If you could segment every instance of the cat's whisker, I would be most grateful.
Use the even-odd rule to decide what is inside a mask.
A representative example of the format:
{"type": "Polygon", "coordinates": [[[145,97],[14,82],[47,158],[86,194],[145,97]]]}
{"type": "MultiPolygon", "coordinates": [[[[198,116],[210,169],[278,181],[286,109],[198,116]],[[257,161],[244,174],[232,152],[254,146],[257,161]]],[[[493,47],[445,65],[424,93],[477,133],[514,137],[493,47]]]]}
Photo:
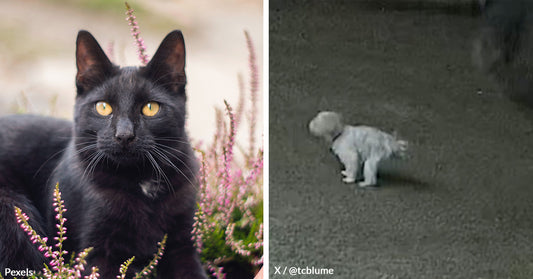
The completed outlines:
{"type": "Polygon", "coordinates": [[[174,190],[171,186],[170,180],[168,178],[162,169],[157,162],[157,161],[152,154],[148,151],[146,153],[147,157],[158,174],[159,178],[157,179],[159,179],[162,177],[169,190],[169,191],[174,192],[174,190]]]}
{"type": "Polygon", "coordinates": [[[170,141],[174,142],[183,143],[189,145],[190,143],[189,141],[174,137],[159,137],[156,139],[166,141],[170,141]]]}
{"type": "Polygon", "coordinates": [[[89,155],[89,156],[82,160],[81,159],[81,164],[84,165],[85,165],[83,174],[82,175],[82,180],[87,180],[88,178],[88,169],[89,167],[92,163],[95,158],[96,158],[97,154],[96,152],[89,155]]]}
{"type": "Polygon", "coordinates": [[[74,144],[74,146],[81,146],[85,145],[94,144],[94,142],[88,141],[84,142],[79,142],[74,144]]]}
{"type": "Polygon", "coordinates": [[[88,159],[83,161],[85,162],[89,161],[89,162],[86,166],[82,176],[83,179],[89,180],[89,177],[93,174],[96,167],[99,162],[105,155],[105,154],[99,151],[96,152],[90,155],[88,159]]]}
{"type": "Polygon", "coordinates": [[[90,169],[90,173],[89,173],[92,177],[94,174],[94,170],[95,172],[96,167],[100,162],[103,158],[107,158],[103,152],[98,152],[98,156],[99,156],[95,161],[93,164],[92,168],[90,169]]]}
{"type": "Polygon", "coordinates": [[[91,152],[93,152],[89,154],[89,157],[82,160],[83,163],[87,163],[98,151],[98,149],[96,143],[90,143],[88,145],[78,149],[74,149],[74,151],[73,152],[69,152],[68,155],[70,158],[74,158],[77,156],[82,155],[82,153],[91,152]]]}
{"type": "Polygon", "coordinates": [[[96,149],[96,144],[93,144],[86,146],[76,150],[76,154],[80,154],[84,152],[88,151],[92,149],[96,150],[97,148],[96,149]]]}
{"type": "MultiPolygon", "coordinates": [[[[152,160],[150,159],[148,159],[148,161],[152,168],[155,172],[156,180],[157,184],[160,184],[161,180],[161,177],[158,171],[157,171],[155,166],[152,160]]],[[[145,158],[148,156],[144,156],[145,158]]],[[[144,162],[144,159],[143,160],[144,162]]]]}
{"type": "MultiPolygon", "coordinates": [[[[41,165],[34,174],[33,178],[35,178],[40,172],[45,165],[51,160],[55,157],[65,152],[68,148],[68,146],[53,154],[43,163],[41,165]]],[[[83,142],[85,143],[79,143],[74,145],[77,146],[81,146],[82,144],[86,144],[93,145],[92,143],[88,142],[83,142]]],[[[83,147],[85,148],[89,147],[88,145],[87,147],[83,147]]],[[[95,147],[96,147],[95,143],[94,146],[95,147]]],[[[78,152],[77,154],[79,154],[78,152]]]]}
{"type": "Polygon", "coordinates": [[[181,154],[185,156],[185,158],[192,160],[196,160],[196,157],[191,154],[189,154],[181,150],[165,145],[159,144],[160,143],[155,143],[155,148],[165,149],[165,148],[169,150],[166,152],[173,153],[168,151],[172,151],[181,154]]]}
{"type": "MultiPolygon", "coordinates": [[[[72,136],[73,142],[79,142],[81,140],[87,140],[92,142],[96,140],[97,139],[97,135],[89,135],[85,136],[72,136]]],[[[81,141],[84,142],[86,141],[81,141]]]]}
{"type": "Polygon", "coordinates": [[[97,134],[90,134],[84,133],[86,134],[78,135],[72,135],[72,137],[71,137],[73,142],[78,142],[80,140],[89,140],[93,141],[98,138],[97,134]]]}
{"type": "Polygon", "coordinates": [[[53,154],[43,163],[41,165],[34,174],[33,178],[35,178],[46,164],[52,159],[60,154],[61,154],[66,151],[68,147],[66,147],[53,154]]]}
{"type": "Polygon", "coordinates": [[[192,185],[194,185],[194,184],[186,173],[175,165],[166,155],[162,153],[158,150],[157,149],[153,149],[155,155],[159,155],[157,156],[164,161],[171,167],[178,172],[192,185]]]}
{"type": "MultiPolygon", "coordinates": [[[[158,151],[164,152],[170,156],[174,158],[184,165],[190,173],[194,173],[194,172],[180,157],[175,154],[164,149],[163,148],[157,149],[157,147],[154,149],[158,151]]],[[[187,156],[187,158],[191,159],[183,152],[181,153],[187,156]]]]}

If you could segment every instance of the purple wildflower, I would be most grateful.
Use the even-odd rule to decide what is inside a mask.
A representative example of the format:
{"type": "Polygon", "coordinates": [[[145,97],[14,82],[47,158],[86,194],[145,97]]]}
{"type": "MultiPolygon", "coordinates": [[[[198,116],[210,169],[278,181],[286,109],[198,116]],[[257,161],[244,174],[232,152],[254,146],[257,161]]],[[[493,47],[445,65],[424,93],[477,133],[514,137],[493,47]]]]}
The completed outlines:
{"type": "Polygon", "coordinates": [[[255,48],[248,32],[246,30],[245,33],[246,41],[249,53],[250,81],[251,104],[250,121],[250,128],[249,151],[248,155],[251,156],[254,151],[255,145],[255,136],[257,108],[258,97],[259,85],[259,72],[256,59],[255,48]]]}
{"type": "Polygon", "coordinates": [[[139,59],[143,65],[145,65],[149,62],[149,58],[147,54],[146,53],[146,48],[144,40],[140,35],[139,27],[134,14],[134,9],[130,7],[128,3],[126,1],[125,3],[127,10],[126,14],[127,16],[126,20],[128,21],[128,25],[132,26],[131,27],[131,35],[133,36],[134,40],[134,45],[136,46],[139,59]]]}

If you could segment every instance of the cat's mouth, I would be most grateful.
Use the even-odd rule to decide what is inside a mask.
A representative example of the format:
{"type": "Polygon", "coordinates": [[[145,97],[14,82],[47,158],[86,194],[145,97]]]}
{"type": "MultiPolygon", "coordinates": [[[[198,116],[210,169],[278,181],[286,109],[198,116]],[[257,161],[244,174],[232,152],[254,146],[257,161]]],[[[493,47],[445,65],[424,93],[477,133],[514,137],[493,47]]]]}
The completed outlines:
{"type": "Polygon", "coordinates": [[[108,152],[111,156],[122,157],[139,157],[142,153],[132,148],[124,148],[120,149],[115,149],[108,152]]]}
{"type": "Polygon", "coordinates": [[[131,141],[127,144],[122,143],[114,141],[107,139],[99,139],[92,145],[95,149],[93,150],[94,154],[87,154],[84,156],[89,156],[89,161],[91,157],[101,157],[106,160],[114,163],[120,165],[132,165],[139,164],[146,160],[146,148],[144,144],[138,140],[131,141]]]}
{"type": "Polygon", "coordinates": [[[117,147],[119,148],[114,148],[110,150],[106,150],[105,153],[106,154],[108,158],[117,163],[126,163],[131,164],[143,160],[143,152],[137,148],[117,147]]]}

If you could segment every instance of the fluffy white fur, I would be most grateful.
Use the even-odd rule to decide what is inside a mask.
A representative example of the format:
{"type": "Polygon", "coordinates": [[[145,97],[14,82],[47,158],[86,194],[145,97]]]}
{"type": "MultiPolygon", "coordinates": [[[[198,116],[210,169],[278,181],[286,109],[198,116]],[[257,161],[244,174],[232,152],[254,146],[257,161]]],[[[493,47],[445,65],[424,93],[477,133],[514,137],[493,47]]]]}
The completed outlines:
{"type": "Polygon", "coordinates": [[[354,183],[358,177],[360,168],[363,168],[363,174],[364,180],[358,183],[361,187],[371,186],[376,185],[378,167],[380,162],[393,156],[404,157],[407,150],[407,142],[399,139],[374,127],[364,126],[356,126],[344,125],[340,114],[329,111],[319,112],[309,123],[309,130],[314,136],[322,137],[331,144],[331,149],[338,157],[346,169],[340,172],[344,176],[343,181],[346,183],[354,183]]]}

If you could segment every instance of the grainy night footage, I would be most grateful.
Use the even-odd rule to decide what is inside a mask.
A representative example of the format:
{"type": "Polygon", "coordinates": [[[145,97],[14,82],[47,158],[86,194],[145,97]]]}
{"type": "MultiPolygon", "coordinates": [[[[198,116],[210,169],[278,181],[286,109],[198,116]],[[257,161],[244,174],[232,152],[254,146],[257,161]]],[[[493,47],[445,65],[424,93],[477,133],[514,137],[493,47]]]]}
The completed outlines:
{"type": "Polygon", "coordinates": [[[516,98],[508,89],[528,88],[526,67],[530,53],[530,8],[523,8],[529,1],[487,1],[482,10],[478,1],[444,0],[412,1],[270,1],[270,96],[269,100],[270,178],[270,258],[272,278],[285,278],[284,267],[334,269],[334,278],[532,278],[533,271],[533,221],[531,217],[533,194],[533,112],[524,98],[516,98]],[[322,110],[342,113],[343,123],[378,127],[409,142],[407,160],[386,160],[378,168],[377,187],[366,188],[344,183],[339,173],[345,169],[322,141],[309,132],[309,121],[322,110]],[[504,73],[504,79],[490,65],[518,70],[504,73]],[[506,3],[519,5],[521,12],[518,18],[506,3]],[[499,32],[508,39],[499,42],[494,36],[499,32]],[[496,21],[511,28],[495,32],[501,28],[496,21]],[[480,60],[490,69],[484,71],[480,66],[480,60]],[[486,48],[479,50],[480,40],[486,48]]]}

